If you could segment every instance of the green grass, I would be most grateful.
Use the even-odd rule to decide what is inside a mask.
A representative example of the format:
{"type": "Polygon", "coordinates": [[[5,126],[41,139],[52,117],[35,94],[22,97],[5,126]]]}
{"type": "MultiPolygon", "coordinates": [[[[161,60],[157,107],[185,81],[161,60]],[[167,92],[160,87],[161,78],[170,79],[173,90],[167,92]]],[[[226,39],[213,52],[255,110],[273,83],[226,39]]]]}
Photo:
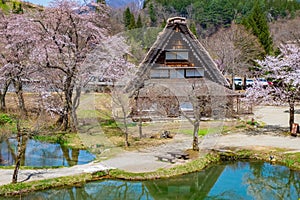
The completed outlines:
{"type": "Polygon", "coordinates": [[[115,120],[113,119],[109,119],[107,120],[101,120],[100,124],[102,127],[113,128],[117,128],[118,126],[115,120]]]}
{"type": "Polygon", "coordinates": [[[93,117],[96,118],[100,116],[101,114],[102,113],[98,110],[85,110],[81,109],[80,111],[80,108],[77,112],[77,115],[79,119],[82,118],[89,118],[93,117]]]}
{"type": "Polygon", "coordinates": [[[9,4],[4,4],[0,3],[0,8],[4,11],[2,12],[7,13],[11,10],[10,6],[7,5],[9,4]]]}
{"type": "MultiPolygon", "coordinates": [[[[220,133],[224,132],[227,128],[225,126],[221,128],[217,127],[207,128],[203,129],[199,129],[198,131],[198,135],[200,136],[204,136],[208,134],[211,134],[220,133]]],[[[181,133],[192,135],[193,134],[193,130],[189,129],[184,129],[186,130],[181,130],[181,133]]]]}
{"type": "Polygon", "coordinates": [[[69,186],[78,185],[82,185],[87,182],[89,181],[98,180],[107,174],[106,172],[98,172],[94,174],[88,174],[90,173],[78,175],[62,177],[58,178],[48,179],[36,181],[18,183],[14,184],[9,184],[1,186],[0,187],[0,196],[19,195],[17,194],[32,192],[32,191],[43,190],[52,188],[69,186]]]}
{"type": "Polygon", "coordinates": [[[43,142],[56,143],[63,145],[63,146],[78,149],[84,149],[84,147],[77,133],[70,133],[58,132],[60,133],[55,133],[40,135],[35,135],[34,134],[33,139],[43,142]]]}

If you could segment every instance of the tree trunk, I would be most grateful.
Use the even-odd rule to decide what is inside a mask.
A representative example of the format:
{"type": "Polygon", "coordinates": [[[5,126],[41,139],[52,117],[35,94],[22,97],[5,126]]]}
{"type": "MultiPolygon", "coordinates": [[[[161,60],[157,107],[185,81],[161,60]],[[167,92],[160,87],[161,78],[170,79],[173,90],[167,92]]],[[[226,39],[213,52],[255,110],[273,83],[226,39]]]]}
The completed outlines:
{"type": "Polygon", "coordinates": [[[143,121],[142,123],[142,119],[140,116],[139,121],[139,125],[138,123],[139,131],[139,136],[141,140],[143,136],[142,127],[143,121]]]}
{"type": "Polygon", "coordinates": [[[24,142],[22,141],[26,140],[26,136],[23,134],[22,134],[20,126],[19,121],[17,121],[17,134],[18,150],[17,157],[15,162],[15,166],[12,181],[12,183],[17,183],[18,178],[18,174],[21,163],[21,159],[23,156],[25,148],[24,147],[24,142]]]}
{"type": "MultiPolygon", "coordinates": [[[[71,118],[72,118],[72,97],[74,85],[72,83],[72,77],[70,76],[68,76],[64,84],[64,90],[63,88],[64,96],[64,107],[60,117],[57,122],[61,127],[63,131],[65,131],[71,128],[71,130],[73,126],[71,118]]],[[[74,129],[73,131],[75,131],[74,129]]]]}
{"type": "Polygon", "coordinates": [[[289,111],[289,121],[290,131],[292,131],[292,126],[294,123],[294,116],[295,112],[294,105],[294,101],[290,101],[289,104],[289,108],[290,106],[289,111]]]}
{"type": "Polygon", "coordinates": [[[25,165],[26,157],[25,153],[26,151],[27,145],[28,137],[22,136],[22,150],[23,152],[20,160],[20,162],[21,160],[20,165],[23,166],[25,165]]]}
{"type": "Polygon", "coordinates": [[[246,89],[246,82],[247,78],[245,74],[243,78],[244,78],[243,81],[243,85],[242,87],[245,91],[246,89]]]}
{"type": "Polygon", "coordinates": [[[126,118],[126,116],[124,116],[124,120],[123,118],[124,122],[125,130],[125,147],[128,147],[129,146],[128,135],[128,128],[126,118]]]}
{"type": "Polygon", "coordinates": [[[73,131],[76,131],[77,129],[78,124],[78,120],[76,111],[79,106],[80,102],[81,91],[81,87],[76,87],[75,91],[75,95],[73,99],[72,109],[71,113],[72,119],[72,127],[71,127],[73,131]]]}
{"type": "Polygon", "coordinates": [[[192,144],[194,152],[195,151],[199,151],[198,139],[198,135],[199,127],[200,123],[199,120],[196,120],[193,125],[194,125],[193,138],[193,144],[192,144]]]}
{"type": "Polygon", "coordinates": [[[6,80],[8,81],[5,81],[2,91],[0,91],[0,110],[2,111],[6,111],[6,102],[5,100],[6,94],[8,90],[9,86],[11,82],[11,80],[6,80]]]}
{"type": "Polygon", "coordinates": [[[0,90],[0,111],[4,112],[6,110],[5,99],[5,94],[1,92],[3,91],[0,90]]]}
{"type": "Polygon", "coordinates": [[[123,104],[122,99],[119,99],[120,97],[118,99],[118,100],[120,104],[122,111],[122,118],[125,131],[124,130],[125,138],[125,147],[128,147],[129,146],[128,135],[128,129],[127,118],[126,109],[124,103],[123,104]]]}
{"type": "Polygon", "coordinates": [[[67,129],[70,127],[69,124],[69,110],[68,105],[65,105],[63,109],[63,111],[60,116],[58,120],[57,119],[57,123],[63,131],[69,130],[67,129]]]}
{"type": "Polygon", "coordinates": [[[231,76],[232,84],[232,90],[235,90],[234,75],[235,76],[232,72],[231,76]]]}
{"type": "Polygon", "coordinates": [[[16,96],[17,94],[18,102],[19,110],[22,116],[27,116],[27,112],[26,110],[24,98],[23,93],[23,87],[22,82],[18,76],[17,78],[12,80],[15,90],[16,96]]]}

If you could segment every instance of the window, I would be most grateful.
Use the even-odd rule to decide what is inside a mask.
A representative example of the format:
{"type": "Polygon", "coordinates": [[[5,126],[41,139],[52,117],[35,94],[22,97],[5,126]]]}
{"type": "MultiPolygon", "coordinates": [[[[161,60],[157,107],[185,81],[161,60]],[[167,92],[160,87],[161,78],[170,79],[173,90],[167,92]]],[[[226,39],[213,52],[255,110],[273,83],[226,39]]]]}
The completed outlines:
{"type": "Polygon", "coordinates": [[[176,52],[177,54],[177,59],[180,60],[188,60],[188,52],[176,52]]]}
{"type": "Polygon", "coordinates": [[[170,78],[184,78],[184,69],[178,69],[180,70],[176,69],[178,70],[170,70],[170,78]]]}
{"type": "Polygon", "coordinates": [[[188,60],[189,56],[188,57],[188,52],[181,52],[177,51],[173,51],[171,52],[166,52],[166,60],[188,60]]]}
{"type": "Polygon", "coordinates": [[[169,70],[164,70],[160,69],[162,70],[151,70],[150,77],[153,78],[169,78],[169,70]]]}
{"type": "Polygon", "coordinates": [[[185,77],[187,78],[198,77],[202,77],[204,76],[204,72],[203,69],[186,69],[185,73],[185,77]]]}
{"type": "Polygon", "coordinates": [[[177,56],[176,57],[176,52],[166,52],[166,60],[176,60],[177,56]]]}

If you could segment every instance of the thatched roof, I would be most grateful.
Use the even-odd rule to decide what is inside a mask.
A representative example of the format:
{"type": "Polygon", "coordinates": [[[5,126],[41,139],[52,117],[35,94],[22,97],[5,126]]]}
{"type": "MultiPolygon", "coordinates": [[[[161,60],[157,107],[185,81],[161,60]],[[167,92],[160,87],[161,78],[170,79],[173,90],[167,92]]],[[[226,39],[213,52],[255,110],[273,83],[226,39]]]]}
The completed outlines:
{"type": "Polygon", "coordinates": [[[139,97],[146,97],[152,94],[154,89],[157,96],[175,96],[179,98],[189,96],[200,96],[223,97],[230,97],[237,96],[237,93],[223,86],[208,79],[202,78],[197,79],[173,79],[166,81],[162,81],[159,79],[149,79],[144,82],[144,86],[139,92],[139,97]]]}
{"type": "MultiPolygon", "coordinates": [[[[186,23],[186,19],[181,17],[169,18],[163,31],[157,36],[157,40],[150,49],[146,56],[140,65],[135,79],[128,85],[126,90],[131,92],[138,89],[143,87],[145,81],[150,79],[150,70],[162,65],[161,59],[163,55],[163,53],[169,49],[172,42],[179,40],[188,48],[189,53],[192,57],[193,67],[200,68],[204,70],[204,78],[225,87],[229,86],[229,84],[216,65],[212,59],[209,54],[195,36],[189,29],[186,23]]],[[[164,79],[160,81],[168,80],[172,79],[164,79]]]]}

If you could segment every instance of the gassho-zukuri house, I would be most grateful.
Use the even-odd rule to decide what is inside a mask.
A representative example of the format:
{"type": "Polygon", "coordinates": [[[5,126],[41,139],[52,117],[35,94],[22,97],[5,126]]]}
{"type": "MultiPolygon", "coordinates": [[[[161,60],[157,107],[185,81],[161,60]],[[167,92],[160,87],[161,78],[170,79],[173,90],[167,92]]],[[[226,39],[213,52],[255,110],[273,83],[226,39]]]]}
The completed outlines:
{"type": "Polygon", "coordinates": [[[234,112],[233,99],[238,96],[234,91],[228,89],[229,84],[215,64],[209,54],[189,29],[185,18],[179,17],[175,17],[168,20],[165,28],[158,36],[156,41],[150,49],[140,66],[134,80],[129,83],[126,88],[127,92],[131,93],[132,104],[132,110],[131,115],[133,119],[142,118],[152,120],[155,118],[166,118],[193,115],[195,114],[195,109],[199,110],[200,117],[210,117],[217,118],[228,117],[234,112]]]}

